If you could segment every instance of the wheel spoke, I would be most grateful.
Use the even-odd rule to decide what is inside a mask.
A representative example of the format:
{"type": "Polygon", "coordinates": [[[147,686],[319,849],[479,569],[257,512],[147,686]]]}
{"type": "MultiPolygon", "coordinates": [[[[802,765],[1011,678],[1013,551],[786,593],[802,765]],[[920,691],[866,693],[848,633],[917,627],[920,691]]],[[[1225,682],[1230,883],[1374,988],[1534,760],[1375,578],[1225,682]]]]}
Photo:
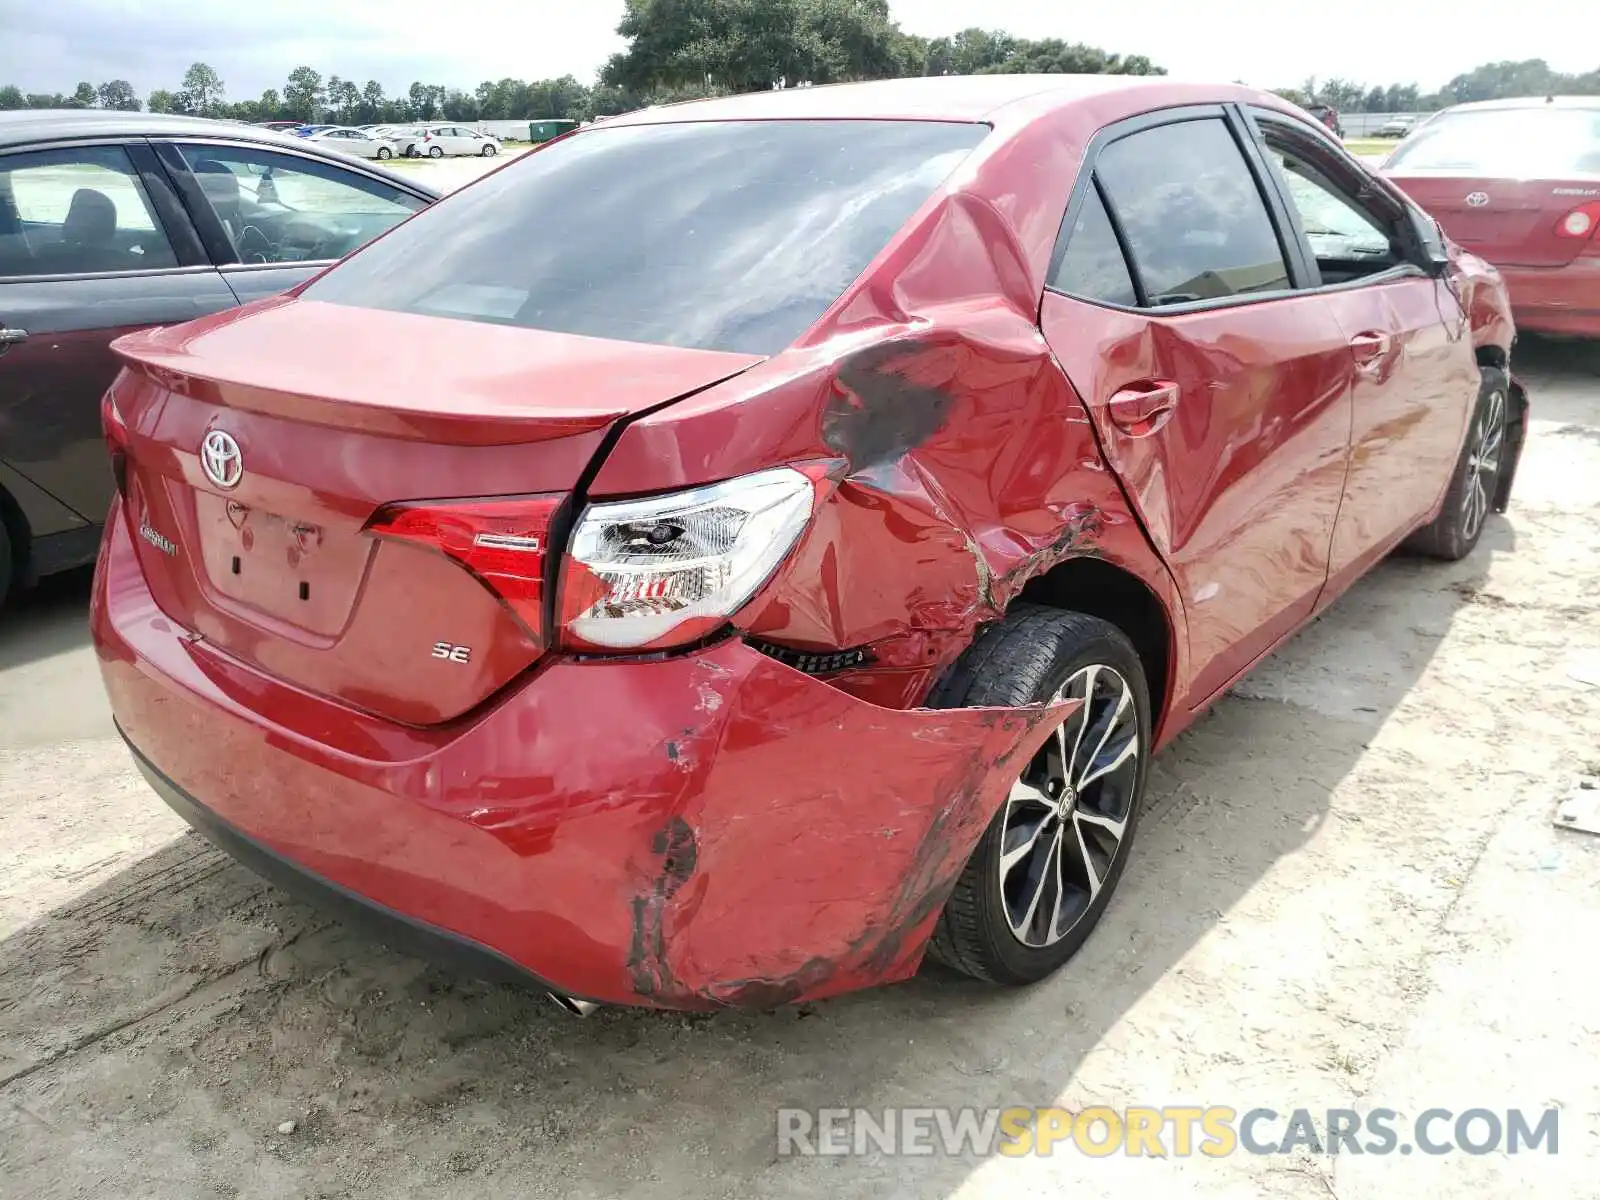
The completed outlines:
{"type": "Polygon", "coordinates": [[[1073,815],[1075,821],[1091,825],[1104,830],[1120,843],[1126,825],[1126,818],[1115,818],[1096,811],[1079,807],[1073,815]]]}
{"type": "Polygon", "coordinates": [[[1073,820],[1074,841],[1083,865],[1083,878],[1087,886],[1089,903],[1092,903],[1100,891],[1102,880],[1080,822],[1073,820]]]}
{"type": "Polygon", "coordinates": [[[1104,730],[1093,753],[1085,766],[1082,776],[1068,776],[1075,789],[1081,793],[1087,785],[1107,772],[1103,769],[1096,769],[1095,765],[1100,759],[1113,733],[1122,722],[1132,705],[1132,694],[1126,683],[1122,683],[1121,691],[1115,708],[1107,717],[1104,730]]]}
{"type": "Polygon", "coordinates": [[[1028,935],[1038,914],[1041,902],[1050,882],[1053,870],[1059,871],[1059,866],[1053,867],[1052,860],[1059,857],[1062,840],[1062,829],[1057,826],[1053,839],[1045,854],[1033,893],[1025,914],[1020,922],[1012,926],[1014,930],[1025,944],[1029,944],[1028,935]]]}
{"type": "MultiPolygon", "coordinates": [[[[1038,837],[1050,823],[1050,812],[1041,810],[1032,828],[1026,831],[1014,846],[1000,854],[1000,885],[1004,886],[1014,867],[1031,853],[1038,844],[1038,837]]],[[[1021,820],[1013,824],[1013,815],[1008,811],[1003,828],[1002,845],[1011,841],[1011,836],[1023,828],[1021,820]]],[[[1026,803],[1044,803],[1048,803],[1035,789],[1027,784],[1020,784],[1030,795],[1026,799],[1026,803]]],[[[1008,806],[1016,804],[1016,787],[1012,787],[1013,797],[1008,806]]]]}
{"type": "Polygon", "coordinates": [[[1077,756],[1080,751],[1085,733],[1091,720],[1095,688],[1100,671],[1099,665],[1092,665],[1084,671],[1085,683],[1083,702],[1076,721],[1076,730],[1069,750],[1067,743],[1065,722],[1058,731],[1058,738],[1061,747],[1063,768],[1063,782],[1069,782],[1075,777],[1077,756]]]}
{"type": "Polygon", "coordinates": [[[1081,795],[1091,784],[1120,769],[1136,758],[1138,751],[1138,740],[1136,731],[1121,749],[1108,761],[1086,774],[1076,787],[1081,795]]]}

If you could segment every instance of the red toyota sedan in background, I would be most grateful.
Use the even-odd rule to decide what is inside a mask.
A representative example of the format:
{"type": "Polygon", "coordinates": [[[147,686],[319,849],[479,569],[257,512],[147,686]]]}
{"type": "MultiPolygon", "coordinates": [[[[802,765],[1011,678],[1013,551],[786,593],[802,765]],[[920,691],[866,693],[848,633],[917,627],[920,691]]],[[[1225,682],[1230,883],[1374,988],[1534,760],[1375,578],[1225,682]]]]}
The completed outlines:
{"type": "Polygon", "coordinates": [[[1103,913],[1129,857],[1150,755],[1402,541],[1443,559],[1468,555],[1511,487],[1527,402],[1508,372],[1512,331],[1499,279],[1292,105],[1245,88],[1105,76],[913,79],[755,95],[638,112],[541,148],[418,215],[288,297],[118,343],[126,364],[103,409],[121,488],[98,565],[91,623],[117,722],[156,791],[243,861],[489,970],[533,977],[570,1005],[768,1006],[908,977],[926,954],[998,984],[1038,981],[1069,959],[1103,913]]]}
{"type": "Polygon", "coordinates": [[[1447,235],[1467,249],[1497,266],[1505,281],[1519,331],[1600,338],[1600,111],[1600,96],[1499,100],[1455,106],[1429,119],[1386,160],[1384,173],[1439,219],[1447,235]]]}

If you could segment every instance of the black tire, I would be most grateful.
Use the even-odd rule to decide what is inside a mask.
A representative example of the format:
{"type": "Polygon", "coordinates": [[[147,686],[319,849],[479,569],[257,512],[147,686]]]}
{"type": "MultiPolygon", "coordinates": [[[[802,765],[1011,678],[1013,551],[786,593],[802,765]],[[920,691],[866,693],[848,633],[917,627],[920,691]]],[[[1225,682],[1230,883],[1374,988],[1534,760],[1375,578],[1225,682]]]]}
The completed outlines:
{"type": "Polygon", "coordinates": [[[444,155],[444,153],[441,146],[434,146],[429,149],[429,156],[436,159],[441,159],[444,155]]]}
{"type": "MultiPolygon", "coordinates": [[[[1088,678],[1100,701],[1079,711],[1060,728],[1069,740],[1082,714],[1107,735],[1083,766],[1112,761],[1129,736],[1125,722],[1131,708],[1134,760],[1085,785],[1082,803],[1069,805],[1069,815],[1041,816],[1030,842],[1022,815],[1033,800],[1005,801],[978,843],[943,910],[929,952],[939,962],[981,980],[1008,985],[1035,983],[1062,967],[1082,945],[1108,905],[1132,849],[1147,772],[1151,723],[1148,689],[1141,661],[1129,639],[1116,626],[1094,616],[1019,603],[998,623],[985,629],[933,692],[932,707],[1019,706],[1051,700],[1068,682],[1088,678]],[[1072,887],[1070,923],[1057,929],[1068,900],[1068,887],[1057,886],[1041,944],[1025,944],[1023,937],[1035,929],[1029,875],[1047,881],[1052,864],[1060,881],[1068,859],[1052,859],[1047,848],[1036,872],[1032,856],[1020,858],[1007,875],[1001,869],[1008,832],[1014,848],[1025,842],[1041,847],[1053,828],[1081,838],[1073,864],[1092,858],[1091,841],[1104,857],[1097,888],[1072,887]],[[1104,825],[1088,823],[1096,817],[1122,817],[1121,835],[1108,855],[1103,850],[1112,837],[1104,825]],[[1103,689],[1113,675],[1119,698],[1125,688],[1128,702],[1120,707],[1103,689]],[[1011,913],[1024,908],[1023,934],[1015,933],[1011,913]]],[[[1053,737],[1021,774],[1022,785],[1063,757],[1053,737]]],[[[1081,732],[1072,747],[1075,758],[1091,740],[1081,732]]],[[[1050,884],[1039,882],[1037,908],[1049,897],[1050,884]]]]}
{"type": "Polygon", "coordinates": [[[392,152],[386,147],[379,147],[377,154],[377,158],[380,160],[386,160],[392,158],[392,152]]]}
{"type": "Polygon", "coordinates": [[[481,157],[493,157],[496,153],[495,147],[491,144],[486,144],[481,151],[481,157]]]}
{"type": "Polygon", "coordinates": [[[1498,493],[1499,475],[1508,450],[1506,428],[1511,400],[1507,373],[1499,368],[1482,367],[1479,396],[1439,517],[1410,535],[1404,546],[1415,553],[1447,561],[1457,561],[1470,555],[1479,542],[1498,493]],[[1483,465],[1485,447],[1492,446],[1493,465],[1485,470],[1483,465]]]}

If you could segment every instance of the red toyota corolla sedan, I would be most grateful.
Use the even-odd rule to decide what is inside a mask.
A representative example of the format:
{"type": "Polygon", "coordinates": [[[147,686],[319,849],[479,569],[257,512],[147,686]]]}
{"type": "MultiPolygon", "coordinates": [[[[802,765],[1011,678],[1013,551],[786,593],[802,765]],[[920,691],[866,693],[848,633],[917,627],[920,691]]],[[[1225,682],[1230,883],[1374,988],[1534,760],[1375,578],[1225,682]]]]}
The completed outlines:
{"type": "Polygon", "coordinates": [[[1450,238],[1498,267],[1509,291],[1514,318],[1520,331],[1600,338],[1600,182],[1600,96],[1508,99],[1461,105],[1441,112],[1418,128],[1385,163],[1384,173],[1439,219],[1450,238]]]}
{"type": "Polygon", "coordinates": [[[118,343],[127,366],[104,402],[120,493],[99,561],[92,624],[117,722],[151,784],[182,815],[249,864],[487,971],[533,977],[572,1007],[604,1002],[698,1009],[804,1000],[910,976],[926,954],[998,984],[1034,982],[1064,964],[1098,921],[1128,861],[1150,754],[1402,541],[1445,559],[1467,555],[1510,490],[1527,403],[1508,371],[1512,331],[1498,278],[1298,111],[1264,92],[1142,79],[1024,76],[911,80],[763,94],[641,112],[547,145],[417,216],[286,298],[118,343]]]}

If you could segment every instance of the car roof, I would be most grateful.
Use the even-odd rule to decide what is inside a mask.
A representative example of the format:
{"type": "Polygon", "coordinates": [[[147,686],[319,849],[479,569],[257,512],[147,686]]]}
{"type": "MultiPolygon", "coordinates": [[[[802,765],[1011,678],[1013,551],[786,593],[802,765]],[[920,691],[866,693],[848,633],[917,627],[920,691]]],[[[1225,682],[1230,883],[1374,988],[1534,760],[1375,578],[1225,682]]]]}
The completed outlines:
{"type": "Polygon", "coordinates": [[[1528,109],[1600,109],[1600,95],[1578,95],[1574,96],[1529,96],[1470,102],[1452,106],[1441,111],[1449,113],[1475,111],[1528,109]]]}
{"type": "Polygon", "coordinates": [[[52,110],[17,110],[0,112],[0,147],[56,138],[214,135],[220,134],[277,142],[280,136],[255,125],[188,116],[87,109],[56,109],[52,110]]]}
{"type": "Polygon", "coordinates": [[[1164,76],[1030,74],[917,77],[769,91],[665,105],[608,118],[606,125],[627,125],[685,121],[808,119],[911,119],[983,122],[1013,105],[1027,104],[1033,111],[1063,108],[1109,94],[1148,91],[1152,106],[1164,103],[1213,103],[1231,100],[1257,102],[1267,94],[1240,85],[1183,83],[1164,76]]]}
{"type": "MultiPolygon", "coordinates": [[[[97,138],[190,137],[230,140],[286,149],[346,166],[360,161],[316,147],[309,139],[248,124],[186,116],[84,109],[80,110],[22,110],[0,111],[0,151],[36,143],[97,138]]],[[[436,188],[361,161],[360,170],[379,175],[401,187],[437,199],[442,193],[436,188]]]]}

